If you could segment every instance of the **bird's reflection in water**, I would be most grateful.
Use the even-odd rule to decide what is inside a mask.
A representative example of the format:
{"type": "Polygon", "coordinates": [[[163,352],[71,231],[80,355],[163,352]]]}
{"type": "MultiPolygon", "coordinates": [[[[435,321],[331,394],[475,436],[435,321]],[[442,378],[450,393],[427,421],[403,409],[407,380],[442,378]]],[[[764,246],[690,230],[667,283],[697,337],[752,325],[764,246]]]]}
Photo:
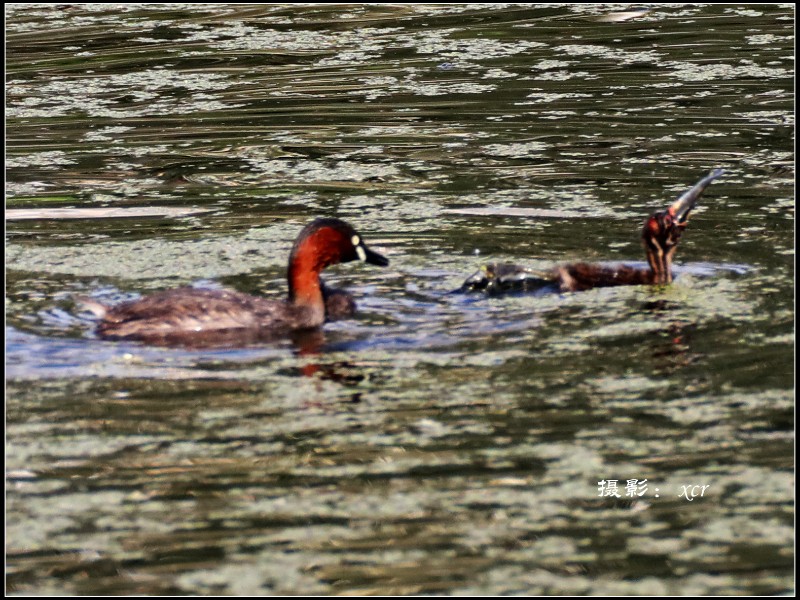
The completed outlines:
{"type": "Polygon", "coordinates": [[[643,306],[643,310],[654,313],[660,319],[665,320],[665,327],[657,332],[658,338],[652,349],[652,356],[660,366],[659,371],[672,372],[684,368],[697,361],[700,355],[691,351],[691,333],[694,328],[693,324],[673,318],[679,305],[675,302],[663,299],[646,302],[643,306]]]}
{"type": "MultiPolygon", "coordinates": [[[[358,385],[368,378],[362,371],[363,365],[348,361],[325,362],[319,361],[314,361],[289,369],[287,375],[314,378],[320,381],[329,381],[348,386],[358,385]]],[[[321,329],[292,332],[290,338],[295,348],[294,353],[297,357],[322,357],[325,353],[326,333],[321,329]]],[[[362,392],[358,391],[345,395],[344,400],[355,404],[361,401],[362,392]]]]}

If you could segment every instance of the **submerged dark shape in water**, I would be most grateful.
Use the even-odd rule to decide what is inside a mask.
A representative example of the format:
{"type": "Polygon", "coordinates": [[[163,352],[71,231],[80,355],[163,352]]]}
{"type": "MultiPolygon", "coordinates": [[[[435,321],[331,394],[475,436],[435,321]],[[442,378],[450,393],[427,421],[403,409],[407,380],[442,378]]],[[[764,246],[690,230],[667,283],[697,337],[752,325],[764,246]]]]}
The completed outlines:
{"type": "Polygon", "coordinates": [[[320,278],[321,271],[330,265],[357,260],[380,266],[389,265],[386,258],[368,248],[359,234],[346,222],[332,218],[320,218],[307,225],[300,233],[290,254],[287,274],[289,293],[286,301],[268,299],[230,290],[215,290],[186,287],[163,291],[137,300],[109,307],[87,298],[78,299],[86,308],[102,319],[96,330],[101,338],[121,340],[135,340],[153,344],[198,346],[217,345],[241,345],[267,338],[286,335],[291,332],[316,328],[328,320],[353,316],[356,303],[347,292],[326,287],[320,278]]]}
{"type": "Polygon", "coordinates": [[[717,168],[702,179],[667,208],[650,216],[642,229],[642,240],[647,255],[648,269],[624,265],[611,266],[586,263],[575,263],[559,266],[547,271],[537,271],[511,264],[487,264],[467,279],[459,290],[465,292],[479,291],[494,294],[510,291],[582,291],[594,288],[627,285],[667,284],[673,281],[672,262],[679,240],[687,224],[689,214],[707,186],[725,172],[717,168]]]}

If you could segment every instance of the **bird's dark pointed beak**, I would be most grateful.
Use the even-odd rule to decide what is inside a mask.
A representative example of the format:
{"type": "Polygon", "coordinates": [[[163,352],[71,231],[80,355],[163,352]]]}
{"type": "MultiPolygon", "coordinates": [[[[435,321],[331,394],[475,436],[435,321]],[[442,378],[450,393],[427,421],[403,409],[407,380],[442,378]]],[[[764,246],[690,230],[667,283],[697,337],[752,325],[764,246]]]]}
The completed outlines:
{"type": "Polygon", "coordinates": [[[382,255],[372,250],[365,246],[362,247],[364,251],[364,255],[363,262],[378,266],[386,266],[389,264],[389,260],[382,255]]]}
{"type": "Polygon", "coordinates": [[[690,212],[705,189],[712,181],[724,174],[724,170],[720,169],[716,169],[702,179],[690,189],[682,195],[668,208],[668,212],[678,224],[685,225],[690,212]]]}

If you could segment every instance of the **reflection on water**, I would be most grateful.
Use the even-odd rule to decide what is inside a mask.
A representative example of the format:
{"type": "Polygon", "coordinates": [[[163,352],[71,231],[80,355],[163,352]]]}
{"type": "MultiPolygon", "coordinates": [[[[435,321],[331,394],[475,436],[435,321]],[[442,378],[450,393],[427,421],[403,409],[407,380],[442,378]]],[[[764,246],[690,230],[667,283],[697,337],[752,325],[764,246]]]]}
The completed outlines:
{"type": "Polygon", "coordinates": [[[788,593],[793,587],[793,75],[794,11],[780,6],[666,6],[631,12],[598,6],[390,5],[97,5],[13,5],[7,9],[7,461],[7,591],[22,594],[758,594],[788,593]],[[182,284],[219,285],[276,298],[285,293],[285,265],[295,234],[313,216],[350,220],[392,264],[387,270],[329,269],[326,282],[353,292],[361,314],[301,337],[234,348],[160,348],[97,340],[92,320],[74,310],[75,297],[86,295],[112,302],[182,284]],[[643,220],[716,166],[727,171],[693,212],[690,234],[681,241],[673,286],[597,289],[575,294],[468,296],[450,293],[483,263],[512,262],[537,270],[572,261],[640,262],[643,220]],[[619,481],[620,498],[599,496],[598,481],[619,481]],[[626,496],[628,480],[647,481],[643,496],[626,496]]]}

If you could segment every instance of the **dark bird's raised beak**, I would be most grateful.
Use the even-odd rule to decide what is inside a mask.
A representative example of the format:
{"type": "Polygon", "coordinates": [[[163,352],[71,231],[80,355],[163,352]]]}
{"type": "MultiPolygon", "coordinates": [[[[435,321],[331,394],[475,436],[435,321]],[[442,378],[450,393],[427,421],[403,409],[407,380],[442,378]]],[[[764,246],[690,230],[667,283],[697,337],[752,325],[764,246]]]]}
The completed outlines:
{"type": "Polygon", "coordinates": [[[717,178],[724,174],[724,169],[715,169],[702,179],[690,189],[682,195],[667,209],[669,213],[678,224],[684,225],[688,219],[689,213],[694,207],[698,199],[709,184],[717,178]]]}

